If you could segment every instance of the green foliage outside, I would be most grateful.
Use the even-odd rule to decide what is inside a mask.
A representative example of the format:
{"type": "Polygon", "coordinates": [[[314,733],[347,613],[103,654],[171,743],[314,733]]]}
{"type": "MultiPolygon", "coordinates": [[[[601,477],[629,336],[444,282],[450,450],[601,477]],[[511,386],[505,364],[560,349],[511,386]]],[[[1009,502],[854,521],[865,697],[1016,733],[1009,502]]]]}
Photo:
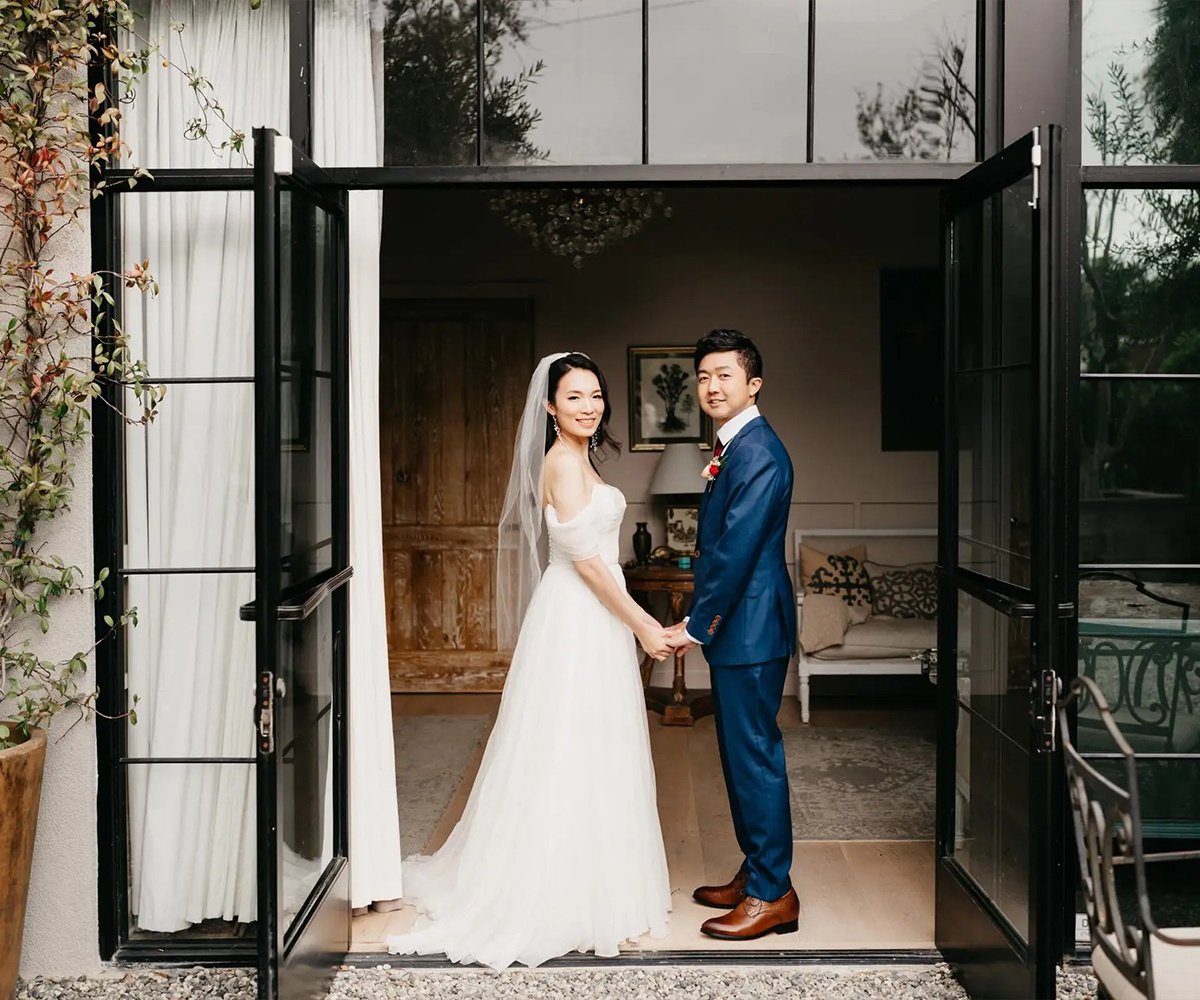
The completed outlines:
{"type": "MultiPolygon", "coordinates": [[[[1194,190],[1094,190],[1085,194],[1082,271],[1081,360],[1085,372],[1200,373],[1200,198],[1194,190]]],[[[1133,39],[1109,64],[1103,84],[1085,96],[1085,127],[1104,164],[1200,163],[1200,6],[1188,0],[1158,0],[1154,31],[1145,39],[1133,39]],[[1145,62],[1139,79],[1126,64],[1136,51],[1145,62]]],[[[1194,498],[1200,495],[1200,454],[1194,445],[1200,434],[1200,393],[1188,382],[1087,381],[1081,391],[1081,495],[1084,501],[1134,489],[1194,498]]]]}
{"type": "MultiPolygon", "coordinates": [[[[476,158],[476,127],[479,106],[477,0],[389,0],[384,37],[385,113],[385,161],[390,165],[472,165],[476,158]]],[[[499,65],[506,48],[528,41],[527,14],[537,5],[516,0],[483,0],[483,101],[485,142],[484,163],[526,162],[547,156],[527,138],[542,116],[528,99],[529,89],[545,68],[538,60],[516,75],[500,74],[499,65]]]]}

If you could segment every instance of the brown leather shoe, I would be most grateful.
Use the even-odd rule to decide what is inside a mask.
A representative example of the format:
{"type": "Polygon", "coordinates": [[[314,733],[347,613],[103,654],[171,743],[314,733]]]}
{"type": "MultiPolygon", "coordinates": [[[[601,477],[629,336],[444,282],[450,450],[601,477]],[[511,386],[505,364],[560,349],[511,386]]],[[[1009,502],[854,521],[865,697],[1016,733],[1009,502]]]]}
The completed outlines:
{"type": "Polygon", "coordinates": [[[772,932],[778,934],[794,932],[798,929],[800,905],[794,889],[790,888],[784,896],[772,903],[747,896],[728,914],[705,921],[701,928],[702,932],[712,937],[727,940],[751,940],[772,932]]]}
{"type": "Polygon", "coordinates": [[[738,905],[746,897],[747,874],[743,866],[729,883],[719,886],[702,886],[694,890],[693,896],[696,901],[706,906],[728,910],[738,905]]]}

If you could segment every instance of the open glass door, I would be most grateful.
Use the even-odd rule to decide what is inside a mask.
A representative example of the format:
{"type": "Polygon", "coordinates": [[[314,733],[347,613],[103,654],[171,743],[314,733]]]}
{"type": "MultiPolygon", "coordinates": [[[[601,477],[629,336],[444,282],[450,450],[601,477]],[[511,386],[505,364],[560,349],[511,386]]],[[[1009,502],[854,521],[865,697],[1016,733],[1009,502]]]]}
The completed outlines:
{"type": "Polygon", "coordinates": [[[242,613],[256,622],[257,698],[259,953],[258,996],[263,1000],[323,996],[334,971],[347,952],[350,922],[347,849],[346,642],[348,559],[348,423],[347,200],[287,139],[266,128],[255,131],[255,352],[256,598],[242,613]]]}
{"type": "Polygon", "coordinates": [[[1061,186],[1056,160],[1061,131],[1053,126],[1039,128],[970,172],[947,192],[943,205],[947,307],[944,439],[940,465],[939,618],[936,941],[958,969],[973,997],[1053,997],[1055,967],[1061,955],[1061,799],[1051,705],[1054,672],[1062,666],[1064,641],[1075,610],[1065,590],[1066,380],[1061,274],[1063,244],[1061,186]]]}

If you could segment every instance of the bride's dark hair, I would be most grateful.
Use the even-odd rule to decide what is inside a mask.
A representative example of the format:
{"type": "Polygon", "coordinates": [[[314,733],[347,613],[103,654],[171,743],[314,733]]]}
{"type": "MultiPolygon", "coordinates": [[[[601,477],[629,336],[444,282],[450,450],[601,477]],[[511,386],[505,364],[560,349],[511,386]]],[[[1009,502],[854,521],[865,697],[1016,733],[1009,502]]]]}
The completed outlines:
{"type": "MultiPolygon", "coordinates": [[[[620,454],[620,443],[613,437],[608,428],[612,410],[605,376],[598,366],[588,356],[578,353],[570,353],[552,362],[548,372],[547,402],[554,403],[559,383],[565,374],[570,370],[581,369],[588,371],[595,375],[599,384],[604,405],[604,409],[595,433],[600,448],[590,454],[596,454],[601,450],[615,454],[620,454]]],[[[553,418],[547,411],[546,422],[545,449],[548,452],[557,439],[553,418]]]]}

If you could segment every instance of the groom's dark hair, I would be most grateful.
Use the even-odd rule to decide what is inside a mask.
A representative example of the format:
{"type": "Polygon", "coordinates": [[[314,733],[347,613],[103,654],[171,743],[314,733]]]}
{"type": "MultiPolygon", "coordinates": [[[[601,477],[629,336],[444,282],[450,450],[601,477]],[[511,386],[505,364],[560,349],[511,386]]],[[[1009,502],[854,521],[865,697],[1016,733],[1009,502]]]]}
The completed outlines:
{"type": "MultiPolygon", "coordinates": [[[[748,380],[762,377],[763,366],[761,354],[752,340],[736,329],[719,328],[711,331],[697,342],[694,354],[694,367],[697,372],[704,357],[713,353],[735,351],[738,355],[738,362],[745,372],[748,380]]],[[[754,397],[756,402],[761,393],[754,397]]]]}

